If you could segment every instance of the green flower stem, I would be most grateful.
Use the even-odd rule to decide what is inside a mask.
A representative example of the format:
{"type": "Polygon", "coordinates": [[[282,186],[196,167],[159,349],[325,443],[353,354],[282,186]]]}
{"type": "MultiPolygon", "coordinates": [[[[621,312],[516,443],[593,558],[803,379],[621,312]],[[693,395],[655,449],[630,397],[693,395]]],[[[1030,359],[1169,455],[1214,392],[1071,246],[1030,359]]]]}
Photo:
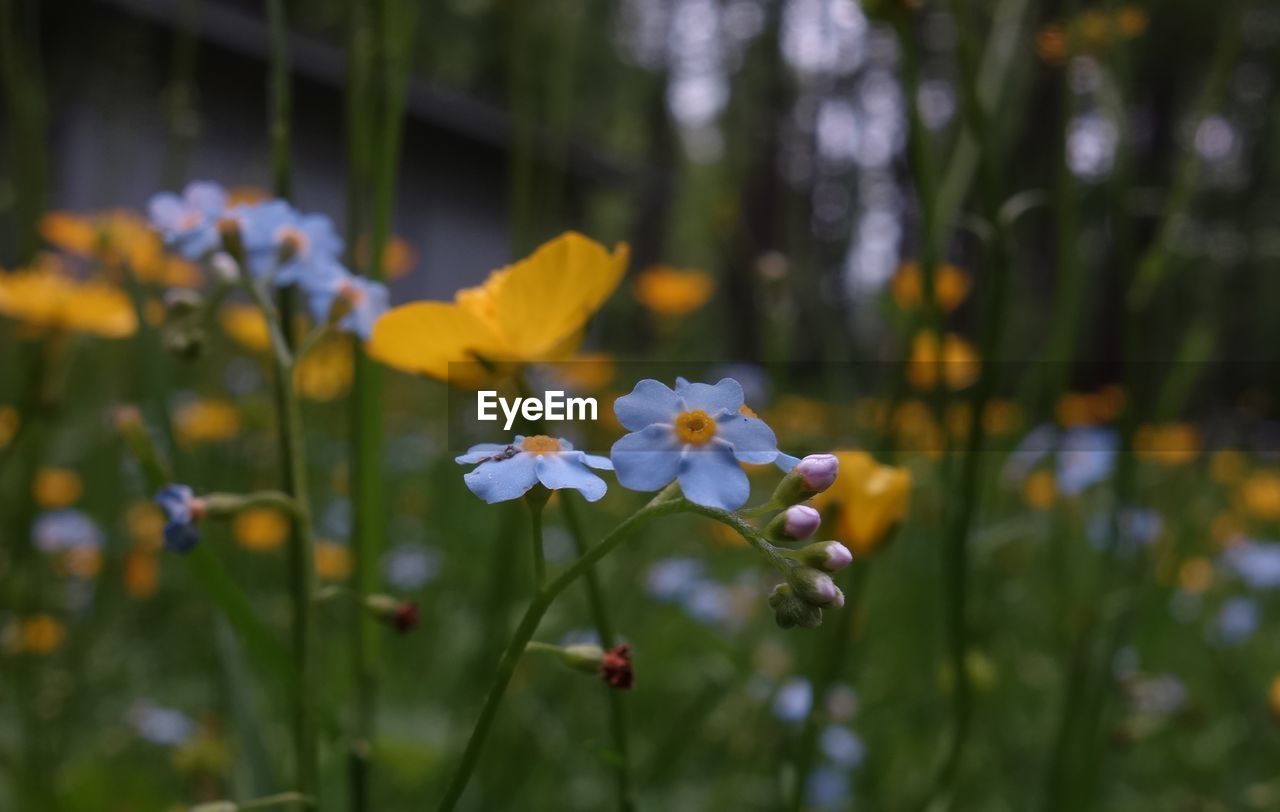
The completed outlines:
{"type": "Polygon", "coordinates": [[[454,809],[466,787],[477,763],[486,738],[504,694],[519,661],[548,608],[561,593],[599,561],[615,549],[640,526],[656,518],[685,510],[688,504],[682,499],[673,497],[675,490],[671,486],[660,493],[644,507],[618,525],[604,539],[575,561],[570,567],[539,590],[530,603],[504,651],[479,715],[470,735],[459,764],[437,809],[443,812],[454,809]]]}
{"type": "Polygon", "coordinates": [[[546,502],[545,498],[534,497],[525,499],[529,509],[531,520],[531,529],[532,557],[535,586],[536,591],[541,592],[546,581],[546,566],[543,533],[543,514],[546,502]]]}
{"type": "Polygon", "coordinates": [[[248,276],[242,256],[237,256],[244,287],[266,316],[275,364],[275,385],[279,411],[281,447],[285,462],[284,481],[294,507],[289,552],[290,587],[293,606],[293,650],[296,669],[293,730],[298,787],[304,794],[315,797],[317,789],[318,759],[317,727],[315,717],[315,669],[311,662],[314,636],[313,609],[316,581],[310,507],[307,491],[306,466],[300,403],[293,385],[294,361],[279,320],[280,316],[256,282],[248,276]]]}
{"type": "Polygon", "coordinates": [[[288,494],[278,491],[260,491],[244,494],[234,494],[213,492],[201,495],[214,518],[220,518],[254,508],[274,508],[291,516],[297,516],[298,508],[295,499],[288,494]]]}
{"type": "MultiPolygon", "coordinates": [[[[609,708],[611,734],[617,759],[618,807],[625,812],[634,809],[630,785],[630,751],[624,694],[606,686],[605,691],[609,708]]],[[[614,645],[615,634],[596,570],[592,567],[587,569],[583,577],[593,623],[602,646],[608,649],[614,645]]],[[[584,556],[591,548],[582,528],[572,494],[563,490],[560,495],[560,504],[578,556],[584,556]]]]}
{"type": "Polygon", "coordinates": [[[266,796],[239,804],[239,810],[255,810],[291,804],[309,807],[315,807],[314,799],[301,792],[284,792],[269,796],[266,796]]]}
{"type": "Polygon", "coordinates": [[[789,808],[795,812],[803,808],[805,790],[817,751],[819,713],[824,698],[844,670],[860,614],[860,606],[866,592],[866,586],[871,560],[857,560],[852,566],[852,582],[845,607],[840,610],[820,644],[821,660],[816,669],[813,693],[814,700],[806,717],[795,764],[795,780],[789,808]]]}

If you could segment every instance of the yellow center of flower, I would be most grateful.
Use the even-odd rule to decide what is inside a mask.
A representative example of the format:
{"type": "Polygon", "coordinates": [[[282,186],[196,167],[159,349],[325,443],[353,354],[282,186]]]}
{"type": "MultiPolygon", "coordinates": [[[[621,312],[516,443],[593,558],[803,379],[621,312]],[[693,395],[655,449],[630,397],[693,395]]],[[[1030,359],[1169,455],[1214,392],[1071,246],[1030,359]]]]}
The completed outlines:
{"type": "Polygon", "coordinates": [[[696,409],[679,414],[675,422],[675,432],[678,438],[685,444],[702,445],[711,441],[716,432],[716,423],[704,410],[696,409]]]}
{"type": "Polygon", "coordinates": [[[522,443],[522,450],[534,454],[542,454],[558,452],[560,449],[560,441],[554,438],[544,435],[533,435],[525,438],[522,443]]]}
{"type": "Polygon", "coordinates": [[[740,414],[746,417],[751,418],[758,418],[758,415],[755,411],[745,404],[743,404],[739,410],[740,414]]]}

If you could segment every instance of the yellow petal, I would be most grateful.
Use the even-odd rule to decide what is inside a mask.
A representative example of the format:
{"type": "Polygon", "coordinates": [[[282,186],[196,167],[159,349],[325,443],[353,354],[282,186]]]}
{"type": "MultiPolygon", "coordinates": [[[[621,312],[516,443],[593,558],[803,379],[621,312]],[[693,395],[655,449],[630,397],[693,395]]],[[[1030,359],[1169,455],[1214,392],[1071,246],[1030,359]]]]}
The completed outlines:
{"type": "Polygon", "coordinates": [[[458,302],[497,325],[509,355],[501,360],[541,360],[578,331],[620,283],[629,258],[629,248],[621,243],[610,253],[599,243],[575,232],[567,233],[541,246],[528,258],[495,273],[479,292],[473,289],[459,293],[458,302]]]}
{"type": "Polygon", "coordinates": [[[505,346],[482,319],[469,309],[453,303],[427,301],[408,304],[390,310],[377,321],[366,349],[370,357],[403,371],[422,374],[444,381],[450,380],[450,363],[474,362],[477,358],[498,358],[502,356],[505,346]]]}

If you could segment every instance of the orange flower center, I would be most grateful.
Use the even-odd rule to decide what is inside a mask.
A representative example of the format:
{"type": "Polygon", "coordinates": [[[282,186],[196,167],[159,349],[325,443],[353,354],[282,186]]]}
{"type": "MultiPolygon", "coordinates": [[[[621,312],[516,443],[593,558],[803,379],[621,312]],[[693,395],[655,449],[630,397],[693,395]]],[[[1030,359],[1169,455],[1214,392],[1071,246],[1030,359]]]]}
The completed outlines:
{"type": "Polygon", "coordinates": [[[522,443],[522,450],[529,453],[538,454],[554,453],[560,451],[560,441],[554,438],[544,435],[533,435],[525,438],[522,443]]]}
{"type": "Polygon", "coordinates": [[[298,228],[291,226],[281,226],[275,235],[281,247],[281,250],[291,257],[295,257],[306,253],[309,247],[309,240],[307,234],[298,228]]]}
{"type": "Polygon", "coordinates": [[[353,305],[359,305],[364,301],[365,293],[362,289],[349,282],[344,282],[339,291],[339,295],[346,301],[353,305]]]}
{"type": "Polygon", "coordinates": [[[716,423],[704,410],[696,409],[679,414],[675,422],[675,433],[684,444],[702,445],[711,441],[716,432],[716,423]]]}

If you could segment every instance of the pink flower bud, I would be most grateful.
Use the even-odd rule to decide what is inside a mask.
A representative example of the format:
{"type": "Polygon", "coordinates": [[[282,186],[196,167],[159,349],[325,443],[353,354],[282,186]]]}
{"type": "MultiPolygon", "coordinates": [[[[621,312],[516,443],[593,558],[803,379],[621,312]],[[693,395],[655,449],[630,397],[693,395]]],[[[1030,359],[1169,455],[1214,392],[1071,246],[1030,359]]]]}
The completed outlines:
{"type": "Polygon", "coordinates": [[[852,563],[853,557],[849,549],[844,545],[835,541],[828,541],[823,544],[824,558],[820,564],[821,568],[828,572],[837,572],[852,563]]]}
{"type": "Polygon", "coordinates": [[[833,454],[815,454],[804,457],[796,466],[793,472],[800,477],[806,490],[814,494],[826,491],[834,482],[837,476],[839,465],[838,460],[833,454]]]}
{"type": "Polygon", "coordinates": [[[786,537],[797,540],[801,540],[809,537],[817,530],[821,522],[821,516],[817,510],[807,505],[794,505],[784,512],[783,532],[786,537]]]}

